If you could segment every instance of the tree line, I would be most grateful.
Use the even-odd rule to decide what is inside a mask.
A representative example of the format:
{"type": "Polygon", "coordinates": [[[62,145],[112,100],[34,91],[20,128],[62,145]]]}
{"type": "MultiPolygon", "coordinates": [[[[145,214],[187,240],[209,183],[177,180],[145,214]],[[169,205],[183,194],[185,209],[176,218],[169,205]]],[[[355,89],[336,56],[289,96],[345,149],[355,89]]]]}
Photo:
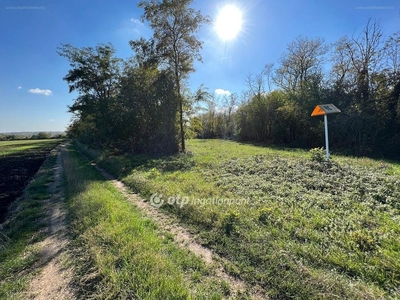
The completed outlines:
{"type": "Polygon", "coordinates": [[[332,45],[326,44],[323,38],[311,38],[300,36],[289,44],[276,65],[268,63],[259,74],[250,74],[245,78],[247,89],[240,98],[235,94],[227,96],[222,99],[211,99],[206,111],[197,116],[193,126],[196,130],[196,137],[217,138],[233,138],[245,141],[309,148],[322,146],[324,142],[323,118],[309,116],[317,104],[333,103],[343,112],[329,116],[330,139],[334,149],[348,154],[396,158],[400,156],[400,31],[386,38],[378,21],[369,20],[361,32],[357,35],[343,37],[332,45]]]}
{"type": "Polygon", "coordinates": [[[241,95],[233,94],[218,98],[202,87],[193,92],[188,89],[189,74],[194,72],[193,63],[197,60],[201,61],[200,51],[202,43],[197,36],[198,30],[205,24],[209,23],[210,19],[190,7],[191,0],[149,0],[140,2],[138,6],[144,9],[142,21],[147,21],[153,30],[153,36],[149,39],[142,38],[129,42],[134,54],[132,58],[125,60],[116,57],[114,47],[110,44],[100,44],[95,47],[78,48],[63,44],[58,49],[58,53],[69,60],[71,68],[64,79],[68,84],[70,91],[78,91],[78,96],[69,108],[74,117],[67,133],[94,147],[124,152],[153,152],[170,154],[185,150],[185,138],[221,138],[309,148],[323,145],[323,119],[309,117],[312,111],[317,104],[333,103],[343,112],[329,117],[330,139],[334,149],[356,155],[381,156],[398,158],[400,146],[400,31],[385,38],[379,22],[370,20],[358,35],[346,36],[329,46],[322,37],[312,38],[300,36],[290,43],[276,64],[269,63],[257,74],[250,74],[245,79],[247,89],[241,95]]]}
{"type": "Polygon", "coordinates": [[[96,148],[107,148],[114,151],[135,152],[176,153],[179,149],[185,152],[185,130],[190,99],[187,89],[188,75],[194,71],[193,64],[195,60],[201,60],[200,51],[202,44],[196,35],[202,24],[209,22],[209,19],[190,7],[191,0],[150,0],[141,2],[137,5],[144,10],[142,21],[147,21],[154,32],[150,39],[141,38],[129,42],[134,54],[132,58],[123,60],[115,56],[115,48],[110,44],[100,44],[95,47],[84,47],[80,49],[68,44],[62,44],[58,49],[58,54],[69,60],[71,68],[64,79],[69,85],[70,92],[75,91],[79,94],[69,109],[74,117],[68,131],[70,135],[96,148]]]}
{"type": "Polygon", "coordinates": [[[50,139],[62,139],[66,137],[66,135],[62,133],[53,134],[50,132],[39,132],[35,134],[29,133],[16,133],[4,134],[0,134],[0,141],[25,140],[29,140],[50,139]]]}

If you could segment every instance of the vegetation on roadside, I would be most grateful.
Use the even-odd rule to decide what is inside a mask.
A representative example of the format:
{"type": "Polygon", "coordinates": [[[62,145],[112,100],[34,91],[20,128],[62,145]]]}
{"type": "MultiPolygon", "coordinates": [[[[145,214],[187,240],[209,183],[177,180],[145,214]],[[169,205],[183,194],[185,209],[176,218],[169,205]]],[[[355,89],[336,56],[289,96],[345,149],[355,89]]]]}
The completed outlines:
{"type": "MultiPolygon", "coordinates": [[[[156,1],[139,1],[138,6],[143,9],[142,20],[148,22],[149,27],[153,30],[153,34],[149,39],[142,38],[128,41],[135,55],[126,60],[115,57],[115,48],[110,44],[100,44],[95,47],[77,48],[68,44],[62,44],[56,53],[69,60],[71,68],[63,79],[68,83],[69,90],[78,92],[78,96],[68,110],[76,116],[68,130],[69,135],[95,147],[122,152],[146,152],[170,154],[177,153],[180,145],[181,151],[185,152],[185,132],[188,112],[191,101],[188,90],[187,81],[189,74],[194,71],[194,61],[201,61],[200,51],[202,44],[197,35],[202,25],[208,22],[208,18],[203,16],[201,12],[191,7],[193,0],[156,1]]],[[[201,98],[201,91],[191,98],[201,98]]]]}
{"type": "Polygon", "coordinates": [[[57,133],[49,132],[45,132],[31,133],[29,132],[25,133],[21,132],[23,133],[9,133],[11,134],[0,133],[0,141],[13,141],[20,140],[20,141],[25,140],[29,140],[52,139],[62,139],[66,137],[66,134],[61,132],[55,132],[57,133]]]}
{"type": "Polygon", "coordinates": [[[42,221],[45,213],[42,209],[44,202],[52,195],[49,195],[48,188],[54,177],[53,167],[56,161],[57,156],[57,152],[51,152],[49,156],[40,169],[34,178],[27,187],[22,197],[13,203],[11,205],[7,220],[0,226],[0,299],[25,299],[24,291],[28,288],[30,279],[40,270],[35,264],[39,258],[38,248],[37,244],[45,238],[45,236],[42,231],[46,224],[42,221]]]}
{"type": "Polygon", "coordinates": [[[359,298],[369,299],[399,297],[400,267],[398,258],[400,246],[399,239],[400,195],[399,164],[362,158],[334,157],[333,162],[317,161],[310,159],[310,154],[305,151],[277,149],[217,140],[192,140],[187,143],[191,154],[160,158],[140,156],[98,156],[98,161],[106,168],[122,179],[128,186],[148,199],[154,193],[161,194],[164,200],[163,208],[170,213],[176,214],[181,220],[199,232],[201,241],[229,260],[225,268],[233,275],[240,277],[253,284],[258,284],[267,290],[272,298],[306,298],[310,299],[359,298]],[[167,204],[167,198],[178,196],[193,199],[248,199],[250,202],[234,203],[227,205],[210,205],[211,201],[192,201],[183,206],[167,204]]]}
{"type": "Polygon", "coordinates": [[[158,229],[154,222],[146,218],[130,203],[123,196],[110,182],[106,180],[89,163],[85,158],[71,146],[65,153],[63,162],[65,174],[67,200],[70,212],[69,219],[72,237],[71,255],[76,258],[72,263],[75,270],[75,279],[74,283],[78,289],[78,296],[84,298],[113,299],[221,299],[229,296],[230,290],[229,285],[222,279],[216,280],[209,276],[212,271],[203,260],[186,250],[181,249],[173,243],[171,235],[158,229]]]}

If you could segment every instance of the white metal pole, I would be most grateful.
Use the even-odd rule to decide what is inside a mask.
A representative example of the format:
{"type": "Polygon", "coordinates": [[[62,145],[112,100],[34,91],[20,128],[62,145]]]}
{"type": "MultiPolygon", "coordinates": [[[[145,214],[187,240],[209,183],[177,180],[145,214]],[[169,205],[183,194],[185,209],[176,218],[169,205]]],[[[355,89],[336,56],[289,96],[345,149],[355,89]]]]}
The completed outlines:
{"type": "Polygon", "coordinates": [[[328,131],[328,123],[327,114],[325,114],[324,117],[325,133],[326,150],[326,161],[329,161],[330,157],[329,156],[329,148],[328,131]]]}

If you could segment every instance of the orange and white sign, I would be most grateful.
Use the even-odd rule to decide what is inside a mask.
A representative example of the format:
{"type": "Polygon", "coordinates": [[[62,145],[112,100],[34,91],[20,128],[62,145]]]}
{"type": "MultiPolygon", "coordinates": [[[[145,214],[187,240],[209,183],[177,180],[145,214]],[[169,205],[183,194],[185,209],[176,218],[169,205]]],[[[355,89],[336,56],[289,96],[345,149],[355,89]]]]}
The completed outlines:
{"type": "Polygon", "coordinates": [[[318,116],[330,114],[335,113],[339,113],[341,112],[335,105],[331,104],[322,104],[316,106],[311,115],[312,116],[318,116]]]}

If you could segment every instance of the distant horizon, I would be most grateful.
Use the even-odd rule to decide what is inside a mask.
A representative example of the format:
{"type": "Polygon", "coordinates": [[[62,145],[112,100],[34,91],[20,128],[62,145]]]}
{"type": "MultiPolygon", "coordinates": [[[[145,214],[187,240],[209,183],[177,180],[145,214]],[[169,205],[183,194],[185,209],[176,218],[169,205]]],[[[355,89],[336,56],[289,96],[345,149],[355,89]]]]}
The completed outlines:
{"type": "Polygon", "coordinates": [[[16,131],[0,132],[0,134],[33,134],[41,132],[52,133],[64,133],[67,131],[65,130],[39,130],[35,131],[16,131]]]}

